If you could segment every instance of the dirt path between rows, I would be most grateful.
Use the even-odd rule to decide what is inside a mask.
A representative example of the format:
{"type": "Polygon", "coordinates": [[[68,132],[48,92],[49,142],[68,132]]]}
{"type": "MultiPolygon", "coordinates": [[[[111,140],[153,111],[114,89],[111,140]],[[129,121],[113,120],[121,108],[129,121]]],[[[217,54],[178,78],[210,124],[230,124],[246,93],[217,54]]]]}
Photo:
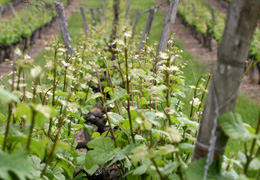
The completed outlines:
{"type": "MultiPolygon", "coordinates": [[[[16,2],[18,3],[14,3],[13,7],[14,7],[15,12],[19,12],[20,10],[24,9],[27,4],[24,2],[16,2]]],[[[4,13],[3,13],[1,18],[3,19],[7,19],[11,17],[11,16],[15,16],[14,15],[9,6],[8,6],[4,13]]]]}
{"type": "MultiPolygon", "coordinates": [[[[181,18],[178,15],[173,26],[173,31],[178,39],[183,43],[188,51],[210,71],[212,70],[215,63],[216,63],[217,58],[217,54],[218,48],[217,43],[213,38],[212,47],[212,52],[211,52],[207,49],[204,48],[202,44],[199,44],[197,40],[193,37],[190,29],[182,24],[181,18]]],[[[257,84],[257,82],[250,82],[249,77],[250,76],[245,76],[242,80],[239,91],[249,97],[260,105],[260,85],[257,84]]],[[[168,11],[169,5],[168,7],[166,3],[163,3],[167,0],[155,0],[158,4],[162,3],[166,5],[162,6],[161,7],[160,9],[165,15],[168,11]]],[[[208,0],[209,3],[212,0],[208,0]]],[[[216,6],[219,4],[215,4],[216,6]]],[[[221,11],[224,12],[225,10],[221,11]]]]}
{"type": "MultiPolygon", "coordinates": [[[[37,39],[34,45],[28,49],[28,54],[31,58],[35,58],[37,56],[43,51],[47,44],[51,43],[55,38],[57,36],[60,34],[60,29],[58,19],[55,19],[54,24],[53,22],[51,26],[44,35],[43,33],[41,39],[37,39]]],[[[2,75],[3,76],[4,76],[8,74],[12,71],[12,69],[11,65],[7,62],[4,62],[0,64],[0,79],[2,75]]],[[[80,1],[81,0],[72,0],[70,4],[66,9],[66,18],[68,19],[77,6],[80,1]]]]}

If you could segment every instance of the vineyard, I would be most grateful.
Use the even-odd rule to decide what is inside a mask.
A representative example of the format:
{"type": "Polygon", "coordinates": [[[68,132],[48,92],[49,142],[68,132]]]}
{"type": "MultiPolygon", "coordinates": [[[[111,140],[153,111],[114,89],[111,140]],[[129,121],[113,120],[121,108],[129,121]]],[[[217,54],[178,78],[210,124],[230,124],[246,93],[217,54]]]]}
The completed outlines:
{"type": "Polygon", "coordinates": [[[80,179],[117,180],[122,179],[139,180],[260,180],[260,114],[259,97],[251,99],[248,94],[240,92],[239,87],[246,79],[255,79],[247,86],[260,90],[260,78],[255,80],[260,70],[260,30],[259,25],[260,3],[253,0],[232,2],[230,0],[224,1],[229,8],[228,15],[222,13],[222,0],[217,9],[210,1],[202,0],[65,0],[32,0],[24,1],[0,0],[0,180],[55,180],[80,179]],[[214,54],[217,58],[211,65],[203,63],[199,57],[214,54]],[[191,46],[196,46],[196,51],[192,51],[191,46]],[[182,37],[186,33],[187,37],[182,37]]]}

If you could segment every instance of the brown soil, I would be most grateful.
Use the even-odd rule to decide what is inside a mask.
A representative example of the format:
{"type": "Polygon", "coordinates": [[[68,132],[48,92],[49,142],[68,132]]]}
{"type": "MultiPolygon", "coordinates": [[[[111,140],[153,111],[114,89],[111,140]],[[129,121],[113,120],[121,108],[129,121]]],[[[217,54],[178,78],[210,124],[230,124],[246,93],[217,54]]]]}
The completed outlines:
{"type": "MultiPolygon", "coordinates": [[[[46,43],[48,44],[52,42],[55,38],[58,34],[59,36],[60,30],[59,23],[57,19],[55,19],[54,23],[52,23],[51,27],[48,29],[46,33],[42,35],[41,39],[37,39],[35,44],[31,47],[28,50],[28,55],[32,58],[34,58],[40,54],[44,49],[46,45],[46,43]]],[[[0,77],[6,75],[12,71],[12,69],[11,65],[7,62],[4,62],[0,64],[0,77]]],[[[74,10],[77,6],[80,0],[73,0],[69,6],[68,5],[65,11],[66,15],[67,20],[69,18],[74,10]]]]}
{"type": "MultiPolygon", "coordinates": [[[[14,3],[13,5],[15,12],[19,12],[21,9],[25,9],[23,8],[27,5],[26,4],[25,2],[16,2],[18,3],[14,3]]],[[[11,10],[9,6],[9,5],[5,8],[7,8],[2,15],[2,17],[0,18],[6,19],[14,15],[11,10]]]]}
{"type": "MultiPolygon", "coordinates": [[[[212,43],[212,52],[211,52],[207,49],[204,48],[202,44],[198,43],[198,40],[197,40],[193,37],[190,29],[182,24],[181,18],[177,16],[175,22],[173,26],[173,31],[178,39],[183,42],[183,43],[188,51],[199,61],[207,68],[211,71],[217,59],[217,52],[218,50],[217,43],[213,38],[212,43]]],[[[240,87],[240,92],[241,92],[259,104],[260,104],[260,85],[257,84],[256,79],[258,79],[256,71],[255,72],[255,81],[251,83],[249,76],[247,75],[243,78],[240,87]]],[[[214,0],[207,0],[208,2],[212,2],[214,6],[221,10],[221,11],[224,15],[227,10],[227,8],[219,5],[219,3],[214,0]]],[[[158,4],[162,3],[166,5],[162,6],[161,7],[160,9],[165,15],[168,11],[169,5],[168,7],[166,3],[163,3],[167,0],[155,0],[158,4]]]]}

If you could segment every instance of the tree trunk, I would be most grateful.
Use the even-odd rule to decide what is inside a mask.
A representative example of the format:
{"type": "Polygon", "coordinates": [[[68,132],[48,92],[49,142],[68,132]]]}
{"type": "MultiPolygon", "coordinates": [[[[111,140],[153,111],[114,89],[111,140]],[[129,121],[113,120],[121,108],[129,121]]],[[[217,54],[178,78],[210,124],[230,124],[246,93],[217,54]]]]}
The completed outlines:
{"type": "Polygon", "coordinates": [[[217,63],[214,69],[212,81],[209,89],[209,93],[206,100],[199,132],[197,141],[193,156],[193,161],[205,157],[210,157],[210,152],[216,160],[223,155],[228,137],[226,136],[218,125],[217,120],[218,116],[229,111],[234,111],[237,94],[243,73],[243,69],[246,59],[247,59],[254,30],[257,24],[257,21],[260,8],[260,0],[238,0],[232,1],[229,8],[227,21],[221,44],[220,44],[217,63]]]}

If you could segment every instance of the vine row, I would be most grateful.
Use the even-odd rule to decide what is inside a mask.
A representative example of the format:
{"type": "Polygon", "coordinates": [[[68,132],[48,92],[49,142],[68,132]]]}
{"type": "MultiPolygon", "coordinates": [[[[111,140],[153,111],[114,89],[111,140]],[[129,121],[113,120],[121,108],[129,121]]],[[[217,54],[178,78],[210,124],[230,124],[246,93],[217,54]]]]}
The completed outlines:
{"type": "MultiPolygon", "coordinates": [[[[201,41],[201,37],[199,37],[199,35],[203,37],[204,46],[207,48],[211,49],[211,43],[210,38],[212,37],[218,42],[218,46],[221,42],[221,41],[225,26],[226,22],[226,17],[216,10],[211,7],[210,4],[203,2],[200,0],[194,0],[193,3],[189,3],[186,1],[182,1],[178,9],[178,14],[182,17],[184,24],[189,25],[195,37],[196,38],[200,41],[201,41]]],[[[257,27],[251,42],[251,46],[249,54],[249,58],[256,60],[260,60],[260,29],[258,28],[257,27]]]]}
{"type": "MultiPolygon", "coordinates": [[[[18,14],[7,19],[0,20],[0,28],[2,33],[0,35],[0,62],[5,59],[9,59],[12,55],[12,51],[19,43],[25,49],[34,44],[37,33],[39,38],[41,36],[42,30],[47,28],[51,25],[53,21],[56,16],[56,12],[52,8],[48,7],[41,7],[32,5],[26,9],[24,9],[16,13],[18,14]]],[[[65,4],[68,1],[64,1],[65,4]]]]}

